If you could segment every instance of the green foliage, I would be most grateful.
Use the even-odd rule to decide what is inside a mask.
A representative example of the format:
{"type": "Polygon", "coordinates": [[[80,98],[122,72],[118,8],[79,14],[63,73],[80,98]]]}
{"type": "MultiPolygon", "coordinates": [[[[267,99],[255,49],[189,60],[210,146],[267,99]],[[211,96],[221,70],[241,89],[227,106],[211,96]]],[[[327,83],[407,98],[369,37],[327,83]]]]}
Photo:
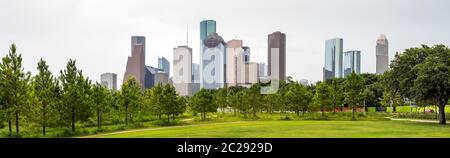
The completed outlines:
{"type": "Polygon", "coordinates": [[[203,89],[202,89],[198,92],[190,99],[189,104],[193,111],[200,113],[201,113],[201,117],[204,121],[206,118],[206,116],[208,112],[217,112],[218,105],[214,102],[213,97],[211,90],[203,89]]]}
{"type": "Polygon", "coordinates": [[[443,45],[438,45],[431,47],[424,45],[421,48],[414,48],[406,49],[404,53],[396,55],[390,66],[392,68],[382,76],[384,77],[383,83],[387,89],[393,91],[393,95],[395,96],[397,91],[403,96],[408,98],[413,99],[417,102],[434,104],[439,106],[440,115],[439,119],[441,125],[446,123],[444,108],[450,97],[450,49],[443,45]]]}
{"type": "Polygon", "coordinates": [[[112,99],[113,99],[112,96],[111,92],[104,86],[97,82],[94,86],[92,86],[92,93],[91,97],[93,101],[92,108],[92,110],[94,110],[97,116],[97,124],[98,128],[101,128],[102,124],[102,115],[107,112],[110,111],[112,99]]]}
{"type": "Polygon", "coordinates": [[[308,91],[306,87],[302,85],[297,82],[294,82],[292,86],[290,86],[288,92],[286,93],[286,97],[289,107],[290,110],[295,111],[298,117],[301,110],[302,113],[302,117],[304,114],[309,108],[312,97],[312,93],[309,91],[308,91]]]}
{"type": "Polygon", "coordinates": [[[38,74],[33,77],[32,84],[32,90],[34,100],[33,104],[35,105],[34,108],[31,108],[34,121],[38,124],[42,126],[42,132],[44,136],[46,133],[46,127],[55,124],[58,117],[56,109],[57,105],[61,103],[60,96],[60,92],[58,89],[58,84],[57,80],[48,69],[49,67],[43,59],[40,59],[37,66],[38,74]]]}
{"type": "Polygon", "coordinates": [[[119,98],[119,105],[120,105],[119,109],[122,115],[124,115],[125,119],[125,125],[129,125],[129,121],[134,122],[133,118],[138,118],[139,115],[141,111],[141,107],[142,101],[141,103],[142,96],[142,92],[141,87],[137,81],[134,77],[130,77],[122,86],[120,91],[119,98]]]}
{"type": "Polygon", "coordinates": [[[361,106],[364,99],[362,92],[364,88],[364,79],[360,76],[354,72],[352,72],[352,73],[348,75],[344,83],[345,99],[345,101],[349,106],[352,110],[353,116],[354,119],[355,117],[355,115],[354,114],[356,110],[356,108],[361,106]]]}
{"type": "Polygon", "coordinates": [[[29,101],[31,97],[29,91],[30,87],[29,83],[30,79],[30,72],[25,72],[22,66],[22,56],[16,52],[16,44],[11,44],[9,53],[2,59],[0,67],[1,76],[0,77],[2,94],[1,99],[3,117],[8,121],[9,133],[11,136],[12,132],[12,122],[13,120],[16,127],[16,135],[20,135],[19,132],[20,122],[22,115],[26,115],[30,105],[29,101]]]}
{"type": "Polygon", "coordinates": [[[314,109],[319,109],[321,112],[323,117],[324,115],[325,117],[325,111],[331,109],[332,107],[331,88],[324,82],[319,82],[317,85],[315,95],[314,93],[313,101],[314,109]]]}
{"type": "Polygon", "coordinates": [[[60,71],[60,78],[62,90],[61,96],[62,104],[58,109],[61,113],[62,120],[66,120],[62,123],[70,122],[72,128],[72,132],[75,132],[75,123],[78,121],[87,121],[92,113],[90,109],[90,105],[91,101],[89,96],[91,89],[91,84],[89,79],[84,77],[81,70],[77,70],[75,60],[70,60],[67,64],[66,69],[60,71]]]}

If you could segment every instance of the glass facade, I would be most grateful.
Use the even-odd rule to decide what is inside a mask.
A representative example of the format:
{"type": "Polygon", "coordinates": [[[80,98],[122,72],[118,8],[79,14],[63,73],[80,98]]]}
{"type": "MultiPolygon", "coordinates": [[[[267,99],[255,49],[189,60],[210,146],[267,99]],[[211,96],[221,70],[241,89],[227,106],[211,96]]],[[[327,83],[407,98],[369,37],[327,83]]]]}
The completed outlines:
{"type": "Polygon", "coordinates": [[[216,33],[216,21],[212,20],[203,20],[205,21],[201,21],[200,26],[200,38],[202,42],[210,33],[216,33]]]}
{"type": "Polygon", "coordinates": [[[345,77],[351,73],[353,71],[358,74],[360,74],[361,58],[361,54],[360,56],[361,51],[360,51],[354,50],[356,51],[348,51],[344,53],[344,75],[345,77]]]}
{"type": "Polygon", "coordinates": [[[343,77],[343,70],[342,66],[343,56],[343,39],[341,38],[333,38],[335,39],[330,39],[325,42],[325,63],[323,71],[323,79],[326,80],[332,78],[338,78],[343,77]]]}
{"type": "Polygon", "coordinates": [[[163,70],[165,72],[169,74],[170,74],[170,63],[166,58],[162,57],[158,58],[158,68],[163,70]]]}

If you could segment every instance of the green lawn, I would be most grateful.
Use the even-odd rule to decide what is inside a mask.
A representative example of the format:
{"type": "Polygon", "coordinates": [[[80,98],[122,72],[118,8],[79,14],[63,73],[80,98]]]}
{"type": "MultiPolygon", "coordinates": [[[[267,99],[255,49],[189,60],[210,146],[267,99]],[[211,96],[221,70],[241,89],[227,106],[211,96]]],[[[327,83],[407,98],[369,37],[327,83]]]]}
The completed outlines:
{"type": "Polygon", "coordinates": [[[120,133],[112,133],[104,135],[94,135],[89,137],[100,138],[199,138],[255,138],[253,137],[262,138],[349,138],[405,138],[410,137],[414,138],[431,137],[450,137],[450,125],[441,125],[434,123],[422,123],[406,121],[318,121],[299,120],[283,121],[243,121],[233,122],[211,123],[184,126],[155,128],[151,129],[141,129],[137,131],[127,131],[120,133]]]}

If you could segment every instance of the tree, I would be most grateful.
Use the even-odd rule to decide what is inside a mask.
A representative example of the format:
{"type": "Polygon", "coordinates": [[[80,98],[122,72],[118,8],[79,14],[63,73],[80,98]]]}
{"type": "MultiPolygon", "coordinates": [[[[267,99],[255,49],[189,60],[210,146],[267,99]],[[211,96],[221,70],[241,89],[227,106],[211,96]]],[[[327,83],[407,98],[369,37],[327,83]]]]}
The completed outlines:
{"type": "Polygon", "coordinates": [[[189,104],[192,108],[193,111],[201,113],[201,117],[204,121],[206,118],[206,116],[208,112],[217,112],[217,108],[218,108],[217,104],[214,103],[213,96],[211,92],[211,90],[202,89],[198,92],[190,99],[189,104]]]}
{"type": "Polygon", "coordinates": [[[347,76],[346,81],[344,81],[345,98],[345,102],[352,108],[352,118],[355,119],[355,114],[356,108],[360,105],[364,98],[363,97],[362,92],[364,88],[364,80],[361,76],[357,74],[353,71],[352,73],[347,76]]]}
{"type": "Polygon", "coordinates": [[[222,88],[217,91],[214,96],[214,100],[215,102],[221,110],[223,112],[225,112],[225,110],[228,106],[228,90],[225,86],[225,88],[222,88]]]}
{"type": "Polygon", "coordinates": [[[450,49],[443,45],[438,45],[430,48],[430,52],[425,61],[415,66],[412,71],[417,72],[417,77],[414,81],[412,88],[417,100],[430,101],[439,107],[439,124],[446,124],[445,111],[445,107],[449,100],[450,96],[450,49]]]}
{"type": "Polygon", "coordinates": [[[329,80],[327,80],[327,81],[330,86],[331,90],[331,99],[333,106],[333,113],[335,113],[337,108],[339,107],[342,112],[342,107],[344,96],[343,89],[342,85],[345,80],[346,79],[340,78],[333,78],[329,80]]]}
{"type": "MultiPolygon", "coordinates": [[[[406,49],[402,54],[396,54],[396,55],[390,66],[392,69],[384,74],[384,84],[387,89],[397,91],[404,97],[415,100],[417,102],[433,103],[439,107],[439,124],[446,124],[444,108],[449,99],[450,79],[449,75],[450,63],[449,59],[450,49],[443,45],[437,45],[433,47],[422,45],[422,47],[406,49]]],[[[393,93],[391,94],[395,96],[397,94],[393,93]]]]}
{"type": "Polygon", "coordinates": [[[178,98],[176,91],[174,87],[168,84],[167,84],[163,86],[162,96],[160,101],[161,105],[161,110],[163,114],[167,115],[167,121],[170,122],[170,115],[174,115],[173,116],[179,112],[177,108],[178,108],[179,101],[178,98]]]}
{"type": "Polygon", "coordinates": [[[249,100],[245,103],[248,103],[250,108],[251,108],[252,112],[253,118],[257,118],[257,114],[256,116],[257,111],[259,111],[261,107],[261,100],[260,85],[258,84],[253,84],[247,91],[247,97],[245,97],[249,100]]]}
{"type": "Polygon", "coordinates": [[[12,120],[16,121],[15,122],[16,130],[16,134],[19,135],[19,127],[20,115],[27,110],[28,101],[30,97],[29,89],[30,73],[28,72],[24,72],[24,68],[22,66],[22,56],[16,52],[16,44],[11,44],[9,53],[2,59],[2,63],[0,67],[2,73],[1,76],[1,86],[3,90],[3,97],[2,97],[4,108],[3,107],[8,123],[10,136],[12,133],[12,120]]]}
{"type": "Polygon", "coordinates": [[[89,104],[90,100],[89,101],[90,82],[88,78],[84,78],[81,70],[77,70],[76,65],[76,61],[71,59],[67,64],[66,69],[60,71],[60,79],[62,88],[62,92],[61,96],[64,108],[62,113],[63,115],[63,119],[71,120],[70,121],[72,132],[75,132],[75,124],[77,120],[87,120],[90,114],[89,104]]]}
{"type": "Polygon", "coordinates": [[[119,96],[119,100],[121,108],[120,108],[123,113],[124,113],[125,117],[125,125],[128,125],[129,120],[132,120],[133,115],[137,110],[139,107],[141,103],[141,87],[137,81],[134,77],[131,77],[122,85],[119,96]]]}
{"type": "Polygon", "coordinates": [[[302,113],[302,117],[304,114],[308,109],[312,96],[312,94],[302,85],[296,82],[291,86],[286,94],[286,98],[289,106],[291,110],[295,111],[298,117],[301,110],[302,113]]]}
{"type": "Polygon", "coordinates": [[[111,99],[111,94],[108,89],[104,86],[97,82],[92,88],[92,99],[93,101],[92,110],[94,110],[97,115],[97,125],[99,129],[101,128],[102,124],[102,114],[108,111],[110,107],[111,99]]]}
{"type": "Polygon", "coordinates": [[[331,95],[331,88],[324,82],[319,82],[316,87],[316,91],[314,95],[313,100],[314,105],[318,107],[320,109],[322,116],[325,116],[325,111],[331,108],[332,108],[331,95]]]}
{"type": "Polygon", "coordinates": [[[50,122],[49,118],[54,118],[55,114],[55,105],[58,104],[58,99],[59,95],[57,90],[58,84],[55,77],[54,78],[52,74],[48,69],[49,67],[43,59],[40,59],[37,67],[38,73],[35,77],[34,75],[32,84],[34,96],[37,100],[37,104],[39,107],[37,110],[37,123],[41,125],[43,134],[44,136],[46,133],[46,128],[50,122]]]}

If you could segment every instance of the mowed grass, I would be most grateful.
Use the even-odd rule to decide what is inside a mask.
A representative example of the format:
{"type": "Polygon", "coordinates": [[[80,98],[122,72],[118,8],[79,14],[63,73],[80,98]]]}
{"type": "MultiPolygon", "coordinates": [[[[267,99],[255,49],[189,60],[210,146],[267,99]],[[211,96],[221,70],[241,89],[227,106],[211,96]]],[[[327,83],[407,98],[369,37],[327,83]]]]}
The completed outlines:
{"type": "Polygon", "coordinates": [[[242,121],[232,122],[212,123],[192,125],[183,126],[167,127],[148,129],[142,129],[135,131],[125,131],[118,133],[109,133],[90,136],[96,138],[417,138],[450,137],[450,125],[441,125],[434,123],[424,123],[405,121],[316,121],[300,120],[302,121],[242,121]]]}

